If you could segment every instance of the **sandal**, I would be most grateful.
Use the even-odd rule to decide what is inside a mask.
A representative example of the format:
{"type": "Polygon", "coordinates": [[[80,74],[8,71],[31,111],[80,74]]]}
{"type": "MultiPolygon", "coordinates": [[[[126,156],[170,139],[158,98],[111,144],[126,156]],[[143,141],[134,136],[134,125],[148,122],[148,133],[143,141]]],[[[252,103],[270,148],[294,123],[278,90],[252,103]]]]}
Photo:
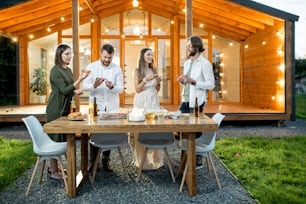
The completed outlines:
{"type": "Polygon", "coordinates": [[[53,180],[59,181],[63,180],[63,179],[62,175],[58,172],[54,172],[49,174],[49,178],[53,180]]]}
{"type": "Polygon", "coordinates": [[[202,160],[202,156],[200,155],[196,155],[196,169],[199,169],[203,167],[202,160]]]}
{"type": "MultiPolygon", "coordinates": [[[[51,172],[50,167],[48,167],[47,170],[47,171],[50,176],[51,172]]],[[[61,169],[59,167],[58,170],[59,174],[61,174],[61,169]]],[[[64,173],[67,174],[67,170],[65,169],[64,168],[64,173]]]]}

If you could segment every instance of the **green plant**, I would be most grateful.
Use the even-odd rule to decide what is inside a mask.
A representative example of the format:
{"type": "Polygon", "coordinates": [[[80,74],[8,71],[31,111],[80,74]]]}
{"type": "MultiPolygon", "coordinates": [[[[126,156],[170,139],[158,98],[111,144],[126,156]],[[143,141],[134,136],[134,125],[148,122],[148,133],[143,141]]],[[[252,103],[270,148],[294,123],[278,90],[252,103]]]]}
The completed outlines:
{"type": "Polygon", "coordinates": [[[40,67],[36,69],[35,69],[32,76],[34,80],[30,85],[31,90],[39,96],[46,95],[47,84],[46,71],[44,68],[40,67]]]}

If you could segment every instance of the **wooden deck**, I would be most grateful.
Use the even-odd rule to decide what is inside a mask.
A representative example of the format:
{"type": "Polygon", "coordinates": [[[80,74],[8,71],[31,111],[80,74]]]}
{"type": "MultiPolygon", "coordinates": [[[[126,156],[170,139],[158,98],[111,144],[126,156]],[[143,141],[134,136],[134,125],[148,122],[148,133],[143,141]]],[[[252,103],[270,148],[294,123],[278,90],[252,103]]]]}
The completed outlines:
{"type": "MultiPolygon", "coordinates": [[[[204,112],[208,114],[208,115],[213,114],[217,112],[220,112],[226,115],[225,120],[229,121],[262,120],[269,120],[282,121],[291,119],[284,113],[269,109],[262,109],[251,106],[243,105],[235,105],[230,104],[226,105],[206,105],[204,112]]],[[[0,107],[0,122],[22,122],[20,118],[30,115],[35,115],[41,122],[45,122],[45,115],[46,105],[29,105],[25,106],[4,106],[0,107]]],[[[163,106],[171,111],[175,111],[179,107],[171,105],[173,106],[163,106]]],[[[87,105],[81,105],[80,109],[82,113],[87,113],[87,105]]]]}

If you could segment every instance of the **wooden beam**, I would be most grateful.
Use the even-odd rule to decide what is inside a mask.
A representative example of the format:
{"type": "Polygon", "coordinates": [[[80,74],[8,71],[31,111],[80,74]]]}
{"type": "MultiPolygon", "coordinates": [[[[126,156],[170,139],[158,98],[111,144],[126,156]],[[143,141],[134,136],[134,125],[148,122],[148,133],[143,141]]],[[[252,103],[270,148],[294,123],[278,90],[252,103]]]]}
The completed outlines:
{"type": "Polygon", "coordinates": [[[29,25],[33,25],[37,23],[38,24],[44,21],[54,18],[55,16],[59,18],[60,16],[67,15],[68,8],[70,11],[71,9],[71,3],[65,3],[59,4],[52,4],[48,7],[46,7],[38,9],[32,9],[33,11],[32,12],[25,15],[12,18],[0,22],[0,28],[4,29],[15,25],[24,25],[22,24],[29,25]]]}
{"type": "MultiPolygon", "coordinates": [[[[0,16],[0,22],[5,21],[18,17],[23,16],[27,16],[25,15],[30,14],[38,10],[52,8],[52,6],[57,4],[61,4],[65,2],[71,2],[67,0],[56,0],[58,1],[50,0],[43,0],[45,1],[37,0],[33,0],[25,3],[19,4],[15,6],[10,7],[5,9],[0,10],[1,15],[0,16]]],[[[44,12],[41,13],[44,14],[44,12]]]]}
{"type": "Polygon", "coordinates": [[[188,37],[192,36],[192,32],[193,24],[192,19],[193,21],[192,16],[193,16],[192,9],[192,0],[186,0],[186,5],[185,10],[186,8],[185,17],[185,34],[186,38],[190,38],[188,37]]]}
{"type": "Polygon", "coordinates": [[[98,17],[98,15],[95,9],[90,0],[85,0],[85,2],[90,10],[94,15],[96,17],[98,17]]]}
{"type": "MultiPolygon", "coordinates": [[[[76,80],[78,77],[80,73],[80,69],[79,50],[79,0],[73,0],[72,3],[72,27],[73,45],[73,71],[74,79],[76,80]]],[[[79,112],[80,108],[80,99],[79,95],[77,98],[75,95],[74,99],[76,102],[77,109],[79,112]]],[[[79,87],[79,86],[75,88],[78,89],[79,87]]],[[[74,194],[77,192],[73,192],[74,194]]]]}

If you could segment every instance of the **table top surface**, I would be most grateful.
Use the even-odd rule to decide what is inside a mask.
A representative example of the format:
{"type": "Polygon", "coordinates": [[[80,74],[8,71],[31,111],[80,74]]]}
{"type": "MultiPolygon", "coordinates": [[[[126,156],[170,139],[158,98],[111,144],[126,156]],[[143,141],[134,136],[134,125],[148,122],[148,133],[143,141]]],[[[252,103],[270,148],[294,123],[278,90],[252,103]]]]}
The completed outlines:
{"type": "Polygon", "coordinates": [[[148,121],[148,120],[136,122],[130,121],[126,118],[122,119],[108,119],[110,120],[101,119],[97,116],[90,120],[88,119],[77,121],[69,120],[68,117],[62,117],[50,122],[46,123],[44,126],[44,133],[94,133],[125,132],[170,132],[174,131],[181,132],[212,132],[218,130],[217,123],[210,118],[204,114],[200,114],[199,117],[196,117],[192,114],[185,114],[176,119],[166,118],[158,118],[154,120],[148,121]]]}

